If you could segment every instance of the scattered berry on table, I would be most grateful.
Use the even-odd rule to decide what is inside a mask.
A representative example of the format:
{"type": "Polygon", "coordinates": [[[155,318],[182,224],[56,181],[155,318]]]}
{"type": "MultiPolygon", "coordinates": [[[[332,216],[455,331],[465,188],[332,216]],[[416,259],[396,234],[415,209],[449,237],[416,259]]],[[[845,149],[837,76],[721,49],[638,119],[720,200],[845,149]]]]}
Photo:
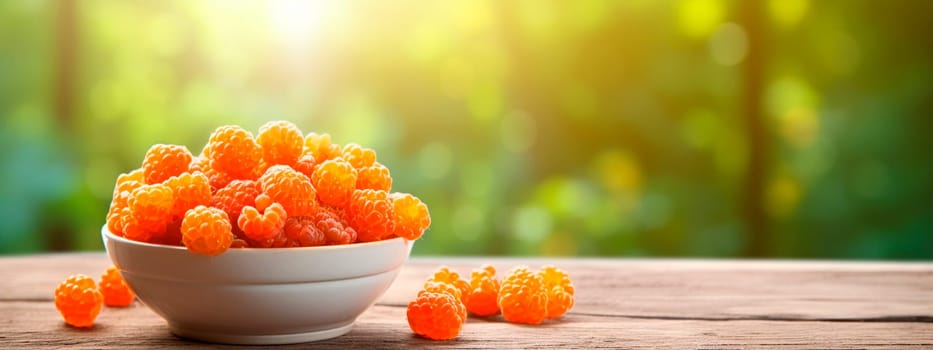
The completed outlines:
{"type": "Polygon", "coordinates": [[[552,266],[544,266],[537,274],[540,276],[548,293],[547,318],[558,318],[565,314],[574,304],[574,288],[568,274],[562,270],[552,266]]]}
{"type": "Polygon", "coordinates": [[[135,297],[134,293],[125,282],[122,276],[115,266],[111,266],[102,276],[99,284],[104,304],[113,307],[125,307],[131,305],[135,297]]]}
{"type": "Polygon", "coordinates": [[[453,296],[447,293],[441,293],[421,291],[415,300],[409,303],[407,310],[407,317],[410,328],[414,333],[433,340],[449,340],[457,337],[463,324],[466,320],[463,304],[453,296]]]}
{"type": "Polygon", "coordinates": [[[466,305],[468,311],[477,316],[486,317],[495,315],[499,313],[498,297],[500,286],[499,282],[495,277],[496,269],[490,265],[483,265],[480,269],[474,270],[471,274],[470,283],[471,295],[469,301],[466,305]]]}
{"type": "Polygon", "coordinates": [[[460,292],[460,298],[464,305],[468,304],[471,297],[471,290],[469,282],[465,280],[455,271],[446,266],[440,266],[427,281],[425,284],[435,282],[447,283],[457,288],[460,292]]]}
{"type": "Polygon", "coordinates": [[[512,269],[506,277],[502,280],[498,297],[498,304],[503,317],[510,322],[529,324],[539,324],[547,317],[548,293],[540,275],[530,271],[527,267],[520,266],[512,269]]]}
{"type": "Polygon", "coordinates": [[[97,288],[94,280],[87,276],[80,274],[71,276],[59,284],[55,291],[55,304],[67,324],[75,327],[86,328],[92,327],[95,320],[101,309],[103,302],[103,297],[97,288]]]}

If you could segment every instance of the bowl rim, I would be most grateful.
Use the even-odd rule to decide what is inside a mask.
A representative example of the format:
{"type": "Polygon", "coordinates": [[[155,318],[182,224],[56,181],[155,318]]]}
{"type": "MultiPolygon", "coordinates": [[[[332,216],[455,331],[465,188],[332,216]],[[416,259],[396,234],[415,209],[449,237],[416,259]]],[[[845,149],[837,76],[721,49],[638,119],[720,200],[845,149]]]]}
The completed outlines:
{"type": "MultiPolygon", "coordinates": [[[[368,242],[357,242],[345,244],[304,247],[259,248],[250,247],[236,248],[229,248],[223,254],[229,254],[237,251],[250,252],[254,254],[258,252],[268,252],[272,253],[286,251],[290,252],[309,251],[336,250],[347,250],[380,245],[387,245],[399,241],[408,241],[404,238],[398,237],[368,242]]],[[[144,242],[132,240],[115,234],[111,232],[105,223],[102,227],[102,234],[105,239],[112,240],[125,244],[146,247],[150,249],[162,249],[180,251],[187,251],[186,246],[177,246],[144,242]]]]}

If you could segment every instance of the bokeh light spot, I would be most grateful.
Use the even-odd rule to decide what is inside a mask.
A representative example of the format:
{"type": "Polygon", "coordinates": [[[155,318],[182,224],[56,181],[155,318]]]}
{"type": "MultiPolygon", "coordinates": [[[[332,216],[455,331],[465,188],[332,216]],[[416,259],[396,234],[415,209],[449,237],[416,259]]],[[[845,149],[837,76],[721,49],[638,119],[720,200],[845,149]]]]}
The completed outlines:
{"type": "Polygon", "coordinates": [[[748,51],[748,39],[745,30],[740,26],[734,23],[729,22],[723,24],[717,28],[714,34],[710,37],[708,47],[710,55],[716,63],[726,66],[732,66],[741,63],[747,55],[748,51]]]}
{"type": "Polygon", "coordinates": [[[807,13],[809,6],[809,0],[768,0],[768,12],[773,21],[780,26],[786,28],[790,28],[796,25],[807,13]]]}
{"type": "Polygon", "coordinates": [[[722,1],[716,0],[683,0],[679,3],[678,10],[678,18],[681,29],[686,36],[693,38],[702,38],[708,36],[718,25],[722,20],[725,14],[725,10],[722,1]]]}

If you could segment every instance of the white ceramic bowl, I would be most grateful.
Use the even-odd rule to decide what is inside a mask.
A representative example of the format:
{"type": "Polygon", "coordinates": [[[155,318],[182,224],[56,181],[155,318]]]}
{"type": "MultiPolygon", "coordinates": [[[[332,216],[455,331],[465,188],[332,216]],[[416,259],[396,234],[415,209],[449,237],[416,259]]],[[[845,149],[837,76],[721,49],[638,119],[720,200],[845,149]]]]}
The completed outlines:
{"type": "Polygon", "coordinates": [[[167,321],[172,332],[179,336],[212,342],[238,344],[281,344],[305,342],[332,338],[349,332],[356,318],[371,306],[391,285],[410,253],[412,242],[399,238],[375,242],[335,246],[267,249],[237,248],[212,257],[189,253],[186,248],[137,242],[113,235],[104,224],[102,236],[108,255],[141,301],[167,321]]]}

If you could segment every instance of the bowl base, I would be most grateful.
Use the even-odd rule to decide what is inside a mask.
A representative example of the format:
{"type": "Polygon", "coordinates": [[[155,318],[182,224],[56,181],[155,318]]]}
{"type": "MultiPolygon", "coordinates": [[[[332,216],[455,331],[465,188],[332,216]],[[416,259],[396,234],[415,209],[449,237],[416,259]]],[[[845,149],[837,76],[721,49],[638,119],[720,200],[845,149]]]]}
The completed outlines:
{"type": "Polygon", "coordinates": [[[172,333],[180,337],[215,343],[233,344],[240,345],[266,345],[291,344],[318,341],[337,337],[347,333],[352,329],[353,322],[333,328],[308,332],[283,334],[263,335],[251,335],[219,333],[188,329],[171,325],[169,326],[172,333]]]}

